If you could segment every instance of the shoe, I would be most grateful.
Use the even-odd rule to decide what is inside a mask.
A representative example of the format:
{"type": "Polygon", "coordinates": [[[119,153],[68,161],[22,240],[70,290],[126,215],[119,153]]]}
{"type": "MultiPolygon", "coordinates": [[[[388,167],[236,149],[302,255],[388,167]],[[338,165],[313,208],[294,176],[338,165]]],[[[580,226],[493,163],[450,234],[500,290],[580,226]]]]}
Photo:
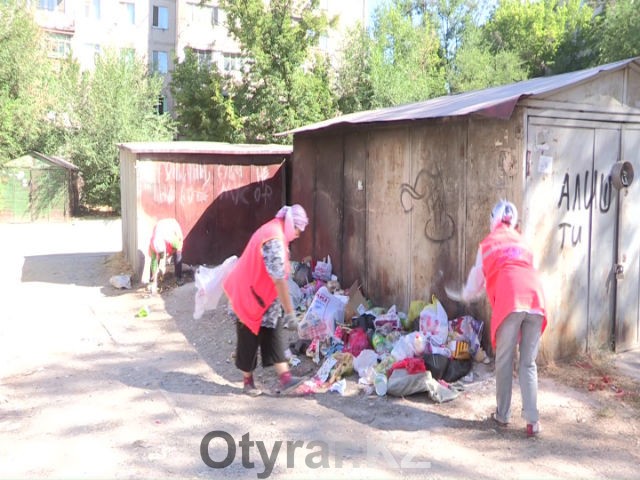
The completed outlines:
{"type": "Polygon", "coordinates": [[[497,418],[497,416],[496,412],[493,412],[491,415],[491,419],[497,424],[501,427],[507,427],[509,424],[509,422],[505,422],[497,418]]]}
{"type": "Polygon", "coordinates": [[[540,422],[535,422],[533,423],[528,423],[526,427],[526,433],[527,437],[533,437],[539,434],[541,430],[540,422]]]}
{"type": "Polygon", "coordinates": [[[279,391],[280,394],[286,394],[291,393],[301,384],[306,380],[302,377],[291,376],[285,384],[280,386],[279,391]]]}
{"type": "Polygon", "coordinates": [[[243,389],[243,393],[251,397],[256,397],[261,396],[263,392],[255,386],[256,385],[252,383],[250,384],[244,384],[243,389]]]}

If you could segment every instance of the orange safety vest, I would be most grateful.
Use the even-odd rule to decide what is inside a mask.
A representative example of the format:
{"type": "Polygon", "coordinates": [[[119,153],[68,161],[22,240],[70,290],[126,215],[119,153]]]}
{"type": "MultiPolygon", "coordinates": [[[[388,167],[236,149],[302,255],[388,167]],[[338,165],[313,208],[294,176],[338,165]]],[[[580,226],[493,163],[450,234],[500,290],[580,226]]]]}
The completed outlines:
{"type": "Polygon", "coordinates": [[[290,267],[288,253],[288,243],[285,238],[282,219],[273,219],[256,230],[250,239],[236,265],[223,283],[223,287],[234,311],[242,323],[257,335],[261,325],[263,316],[266,311],[276,299],[278,294],[274,283],[267,271],[262,252],[262,247],[265,242],[274,239],[280,239],[285,244],[285,278],[289,277],[290,267]]]}
{"type": "Polygon", "coordinates": [[[480,243],[482,257],[482,267],[485,278],[487,295],[492,308],[491,325],[491,339],[494,349],[496,345],[496,333],[503,320],[512,312],[521,311],[529,312],[534,311],[542,312],[543,317],[542,332],[546,328],[547,322],[543,287],[537,271],[533,265],[533,254],[529,247],[524,243],[520,234],[513,229],[505,225],[500,225],[480,243]]]}

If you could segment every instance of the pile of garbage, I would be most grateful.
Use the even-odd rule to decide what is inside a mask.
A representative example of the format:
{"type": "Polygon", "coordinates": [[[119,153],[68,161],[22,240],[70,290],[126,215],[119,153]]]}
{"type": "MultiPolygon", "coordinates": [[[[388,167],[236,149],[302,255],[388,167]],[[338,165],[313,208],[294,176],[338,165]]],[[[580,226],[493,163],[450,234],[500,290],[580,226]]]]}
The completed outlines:
{"type": "Polygon", "coordinates": [[[328,257],[311,266],[310,262],[292,262],[292,276],[289,281],[289,288],[298,316],[296,324],[287,327],[297,329],[299,340],[290,345],[290,362],[294,365],[300,362],[296,355],[304,354],[319,366],[317,373],[303,385],[306,393],[332,391],[344,394],[346,387],[345,377],[357,373],[359,387],[367,394],[402,396],[424,393],[438,403],[456,398],[460,392],[456,384],[472,375],[473,362],[488,362],[481,345],[483,323],[469,315],[450,319],[440,301],[433,295],[430,301],[418,300],[412,302],[407,313],[397,311],[395,304],[387,309],[373,306],[362,294],[357,282],[347,289],[342,289],[337,278],[331,271],[331,261],[328,257]]]}

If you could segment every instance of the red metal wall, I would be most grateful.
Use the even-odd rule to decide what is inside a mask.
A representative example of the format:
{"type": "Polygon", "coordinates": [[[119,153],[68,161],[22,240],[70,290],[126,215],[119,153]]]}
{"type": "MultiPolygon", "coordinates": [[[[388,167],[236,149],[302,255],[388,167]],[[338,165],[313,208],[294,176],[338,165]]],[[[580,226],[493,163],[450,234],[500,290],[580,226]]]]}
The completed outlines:
{"type": "Polygon", "coordinates": [[[273,217],[280,207],[285,204],[285,162],[262,165],[192,163],[169,161],[152,161],[152,174],[147,173],[139,176],[139,204],[144,216],[153,220],[168,217],[175,217],[182,227],[185,237],[183,261],[188,264],[218,264],[231,255],[240,254],[253,231],[267,220],[273,217]]]}

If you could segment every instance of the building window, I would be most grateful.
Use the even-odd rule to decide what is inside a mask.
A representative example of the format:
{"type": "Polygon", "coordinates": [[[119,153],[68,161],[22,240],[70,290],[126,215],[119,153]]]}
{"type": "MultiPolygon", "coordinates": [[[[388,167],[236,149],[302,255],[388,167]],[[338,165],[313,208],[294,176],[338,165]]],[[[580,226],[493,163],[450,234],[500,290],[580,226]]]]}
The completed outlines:
{"type": "Polygon", "coordinates": [[[168,71],[168,52],[164,51],[153,51],[153,70],[161,74],[166,74],[168,71]]]}
{"type": "Polygon", "coordinates": [[[101,4],[100,0],[85,0],[85,17],[90,18],[97,20],[101,19],[101,4]]]}
{"type": "Polygon", "coordinates": [[[169,21],[169,15],[168,8],[159,6],[153,6],[153,13],[152,26],[164,30],[168,29],[169,21]]]}
{"type": "Polygon", "coordinates": [[[38,0],[38,9],[42,10],[55,11],[59,11],[64,12],[64,0],[38,0]]]}
{"type": "Polygon", "coordinates": [[[228,53],[223,53],[223,71],[228,72],[240,71],[242,68],[242,58],[240,54],[228,53]]]}
{"type": "Polygon", "coordinates": [[[219,25],[219,9],[217,6],[213,6],[215,7],[212,7],[211,16],[211,24],[215,26],[219,25]]]}
{"type": "Polygon", "coordinates": [[[162,115],[169,112],[168,111],[167,98],[163,95],[162,95],[158,97],[158,102],[155,107],[155,110],[158,115],[162,115]]]}
{"type": "Polygon", "coordinates": [[[58,33],[47,33],[47,44],[50,57],[55,58],[66,58],[70,54],[71,50],[71,35],[67,35],[58,33]]]}
{"type": "Polygon", "coordinates": [[[98,59],[101,53],[101,48],[99,44],[87,43],[83,45],[85,54],[84,58],[87,63],[95,67],[98,59]]]}
{"type": "Polygon", "coordinates": [[[135,25],[135,4],[130,2],[124,2],[123,1],[122,6],[124,17],[127,21],[127,23],[131,25],[135,25]]]}
{"type": "Polygon", "coordinates": [[[212,51],[208,50],[192,49],[192,50],[196,57],[199,65],[203,65],[210,66],[212,62],[212,51]]]}

